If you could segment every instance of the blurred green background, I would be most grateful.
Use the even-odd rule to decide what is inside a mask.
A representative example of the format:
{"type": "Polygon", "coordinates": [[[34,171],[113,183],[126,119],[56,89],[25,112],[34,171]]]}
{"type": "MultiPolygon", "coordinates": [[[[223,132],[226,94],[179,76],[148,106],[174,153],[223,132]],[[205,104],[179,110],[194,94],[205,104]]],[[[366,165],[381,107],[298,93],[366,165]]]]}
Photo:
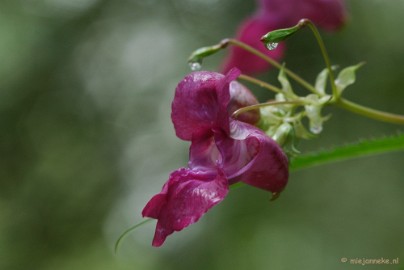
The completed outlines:
{"type": "MultiPolygon", "coordinates": [[[[400,152],[354,160],[293,172],[288,187],[277,202],[269,202],[267,193],[250,187],[245,187],[232,191],[223,203],[214,208],[196,224],[169,237],[162,248],[152,248],[151,243],[154,232],[154,223],[143,226],[125,240],[117,256],[113,256],[113,244],[122,231],[141,220],[141,210],[150,197],[159,191],[171,171],[186,164],[189,144],[175,137],[170,118],[170,104],[176,84],[190,71],[185,61],[192,50],[202,46],[214,44],[223,38],[233,36],[240,21],[254,11],[255,1],[231,0],[0,0],[0,7],[0,265],[0,270],[47,269],[118,269],[233,269],[404,269],[404,153],[400,152]],[[353,265],[341,262],[341,258],[378,258],[400,259],[400,265],[353,265]]],[[[346,97],[362,104],[389,111],[404,114],[404,42],[403,27],[404,1],[367,0],[363,1],[346,1],[351,19],[340,33],[323,35],[333,62],[341,67],[364,61],[368,62],[358,73],[357,83],[346,90],[346,97]]],[[[299,148],[304,152],[339,145],[357,140],[402,132],[404,127],[381,123],[332,108],[332,119],[325,124],[324,132],[315,140],[303,142],[299,148]]],[[[311,82],[323,67],[321,55],[310,32],[304,31],[289,39],[286,60],[289,67],[311,82]]],[[[215,71],[225,55],[221,53],[206,60],[203,67],[215,71]]],[[[277,72],[273,70],[260,77],[275,84],[277,72]]],[[[261,89],[251,88],[263,99],[268,98],[261,89]]]]}

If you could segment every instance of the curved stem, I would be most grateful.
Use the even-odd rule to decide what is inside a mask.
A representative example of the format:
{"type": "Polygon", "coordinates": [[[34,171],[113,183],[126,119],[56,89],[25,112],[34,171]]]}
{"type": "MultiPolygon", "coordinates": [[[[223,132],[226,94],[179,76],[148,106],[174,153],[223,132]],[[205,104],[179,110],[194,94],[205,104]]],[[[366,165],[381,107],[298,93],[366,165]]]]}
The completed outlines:
{"type": "Polygon", "coordinates": [[[261,103],[249,106],[243,107],[233,112],[232,117],[235,118],[240,114],[248,111],[257,109],[263,107],[269,106],[286,105],[302,105],[307,104],[301,101],[271,101],[269,102],[261,103]]]}
{"type": "MultiPolygon", "coordinates": [[[[404,116],[381,111],[369,108],[355,103],[339,97],[338,95],[335,95],[336,88],[332,71],[327,53],[323,45],[324,50],[323,52],[324,58],[329,68],[329,72],[331,84],[335,89],[333,87],[334,104],[342,108],[357,114],[373,119],[385,122],[397,124],[404,124],[404,116]]],[[[312,92],[318,94],[316,89],[312,85],[290,70],[284,67],[276,61],[261,52],[246,44],[235,39],[225,39],[220,43],[223,49],[229,44],[239,47],[259,57],[265,61],[269,63],[280,70],[283,68],[286,74],[307,89],[312,92]]],[[[259,80],[255,79],[249,81],[262,86],[262,84],[259,80]]],[[[270,104],[266,105],[269,106],[270,104]]]]}
{"type": "Polygon", "coordinates": [[[308,26],[314,35],[317,42],[321,51],[322,55],[328,71],[328,74],[332,90],[333,98],[338,101],[339,95],[335,82],[334,74],[332,69],[331,66],[329,56],[322,38],[316,26],[308,19],[303,19],[299,21],[299,24],[308,26]]]}
{"type": "Polygon", "coordinates": [[[259,86],[263,88],[265,88],[276,93],[281,93],[282,91],[283,90],[275,86],[250,76],[243,74],[242,74],[237,78],[239,79],[250,82],[259,86]]]}
{"type": "Polygon", "coordinates": [[[221,43],[223,48],[224,47],[228,44],[236,46],[241,48],[257,56],[263,60],[267,62],[279,70],[284,69],[285,73],[291,78],[308,90],[312,92],[317,94],[317,93],[316,89],[312,85],[295,73],[288,69],[284,67],[278,62],[270,57],[250,46],[242,42],[235,39],[224,39],[221,43]]]}
{"type": "Polygon", "coordinates": [[[360,105],[350,101],[343,98],[341,98],[334,104],[342,108],[357,114],[373,119],[385,122],[397,124],[404,124],[404,116],[402,115],[394,114],[382,111],[377,110],[360,105]]]}
{"type": "Polygon", "coordinates": [[[117,254],[120,244],[125,237],[130,233],[139,227],[143,225],[152,221],[153,219],[148,218],[136,224],[129,228],[121,234],[119,238],[117,240],[114,248],[115,254],[117,254]]]}

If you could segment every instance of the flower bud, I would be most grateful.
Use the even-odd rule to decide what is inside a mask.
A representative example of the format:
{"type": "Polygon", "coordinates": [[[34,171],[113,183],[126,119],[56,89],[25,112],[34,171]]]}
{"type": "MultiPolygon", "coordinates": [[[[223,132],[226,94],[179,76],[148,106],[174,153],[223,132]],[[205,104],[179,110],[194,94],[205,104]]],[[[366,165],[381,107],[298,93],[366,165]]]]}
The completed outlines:
{"type": "Polygon", "coordinates": [[[321,111],[324,105],[329,99],[330,101],[330,96],[324,96],[320,98],[318,96],[311,94],[306,97],[306,100],[311,102],[310,103],[312,104],[306,105],[305,104],[305,108],[306,114],[309,120],[310,131],[314,134],[318,134],[322,132],[323,126],[323,122],[327,120],[330,117],[323,117],[321,113],[321,111]]]}
{"type": "Polygon", "coordinates": [[[293,129],[292,125],[288,123],[282,123],[277,129],[275,133],[272,137],[278,144],[282,146],[283,145],[285,144],[290,134],[293,129]]]}

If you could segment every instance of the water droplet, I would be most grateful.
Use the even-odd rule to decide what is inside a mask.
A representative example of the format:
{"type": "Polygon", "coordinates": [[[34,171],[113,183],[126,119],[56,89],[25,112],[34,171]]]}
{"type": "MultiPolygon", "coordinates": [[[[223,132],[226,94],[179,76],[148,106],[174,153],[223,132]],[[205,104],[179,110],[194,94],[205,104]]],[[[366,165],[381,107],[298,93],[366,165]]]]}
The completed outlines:
{"type": "Polygon", "coordinates": [[[273,50],[277,48],[278,44],[279,43],[271,42],[269,43],[267,43],[266,46],[268,50],[273,50]]]}
{"type": "Polygon", "coordinates": [[[320,134],[322,132],[323,128],[321,125],[315,125],[317,126],[312,126],[310,127],[310,131],[315,134],[320,134]]]}
{"type": "Polygon", "coordinates": [[[197,71],[201,69],[202,67],[202,66],[200,62],[190,62],[189,65],[192,71],[197,71]]]}
{"type": "Polygon", "coordinates": [[[273,201],[277,199],[278,197],[279,199],[280,193],[278,192],[272,192],[272,196],[270,200],[271,201],[273,201]]]}

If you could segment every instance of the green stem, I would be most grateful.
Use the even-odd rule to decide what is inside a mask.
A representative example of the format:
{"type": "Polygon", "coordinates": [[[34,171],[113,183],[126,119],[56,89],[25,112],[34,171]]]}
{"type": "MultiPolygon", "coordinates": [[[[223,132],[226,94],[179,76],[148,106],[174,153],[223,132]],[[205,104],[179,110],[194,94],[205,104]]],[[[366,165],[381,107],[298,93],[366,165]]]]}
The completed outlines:
{"type": "MultiPolygon", "coordinates": [[[[333,73],[329,61],[329,59],[325,50],[325,46],[320,47],[324,49],[323,54],[325,60],[329,69],[329,73],[331,84],[333,87],[334,104],[342,108],[357,114],[373,119],[381,121],[386,122],[397,124],[404,124],[404,116],[381,111],[369,108],[338,97],[338,95],[335,95],[336,88],[333,73]]],[[[259,57],[265,61],[269,63],[280,70],[283,68],[286,74],[307,89],[314,93],[318,94],[315,87],[290,70],[284,67],[276,61],[264,54],[250,46],[244,43],[234,39],[226,39],[221,42],[222,48],[224,48],[229,44],[239,47],[259,57]]],[[[256,79],[249,81],[261,86],[262,82],[256,79]]],[[[322,40],[320,39],[322,44],[323,44],[322,40]]],[[[315,30],[317,28],[312,28],[315,30]]]]}
{"type": "Polygon", "coordinates": [[[114,248],[115,254],[117,254],[120,244],[125,237],[130,233],[139,227],[143,225],[152,221],[154,219],[146,219],[136,224],[129,228],[121,234],[119,238],[117,240],[114,248]]]}
{"type": "Polygon", "coordinates": [[[355,103],[350,101],[343,98],[341,98],[334,104],[342,108],[357,114],[373,119],[385,122],[397,124],[404,124],[404,116],[381,111],[366,107],[355,103]]]}
{"type": "Polygon", "coordinates": [[[237,78],[239,79],[250,82],[257,85],[261,87],[277,93],[281,93],[282,91],[283,90],[275,86],[250,76],[243,74],[242,74],[237,78]]]}
{"type": "Polygon", "coordinates": [[[250,46],[242,42],[235,39],[225,39],[221,41],[221,43],[223,48],[228,44],[238,47],[239,47],[257,56],[263,60],[267,62],[279,70],[284,69],[285,73],[291,78],[308,90],[316,94],[318,94],[316,90],[312,85],[295,73],[288,69],[284,67],[278,62],[270,57],[250,46]]]}
{"type": "Polygon", "coordinates": [[[303,19],[299,21],[300,26],[301,25],[307,25],[311,30],[314,35],[317,42],[319,46],[325,63],[328,71],[328,74],[332,90],[332,92],[334,100],[338,100],[339,96],[339,95],[335,82],[334,74],[330,63],[330,59],[325,45],[321,36],[316,26],[308,19],[303,19]]]}
{"type": "Polygon", "coordinates": [[[295,105],[303,105],[307,104],[301,101],[272,101],[270,102],[261,103],[244,107],[241,108],[235,111],[234,112],[232,115],[233,118],[235,118],[240,114],[248,111],[257,109],[263,107],[269,106],[286,105],[290,105],[288,104],[295,105]]]}

